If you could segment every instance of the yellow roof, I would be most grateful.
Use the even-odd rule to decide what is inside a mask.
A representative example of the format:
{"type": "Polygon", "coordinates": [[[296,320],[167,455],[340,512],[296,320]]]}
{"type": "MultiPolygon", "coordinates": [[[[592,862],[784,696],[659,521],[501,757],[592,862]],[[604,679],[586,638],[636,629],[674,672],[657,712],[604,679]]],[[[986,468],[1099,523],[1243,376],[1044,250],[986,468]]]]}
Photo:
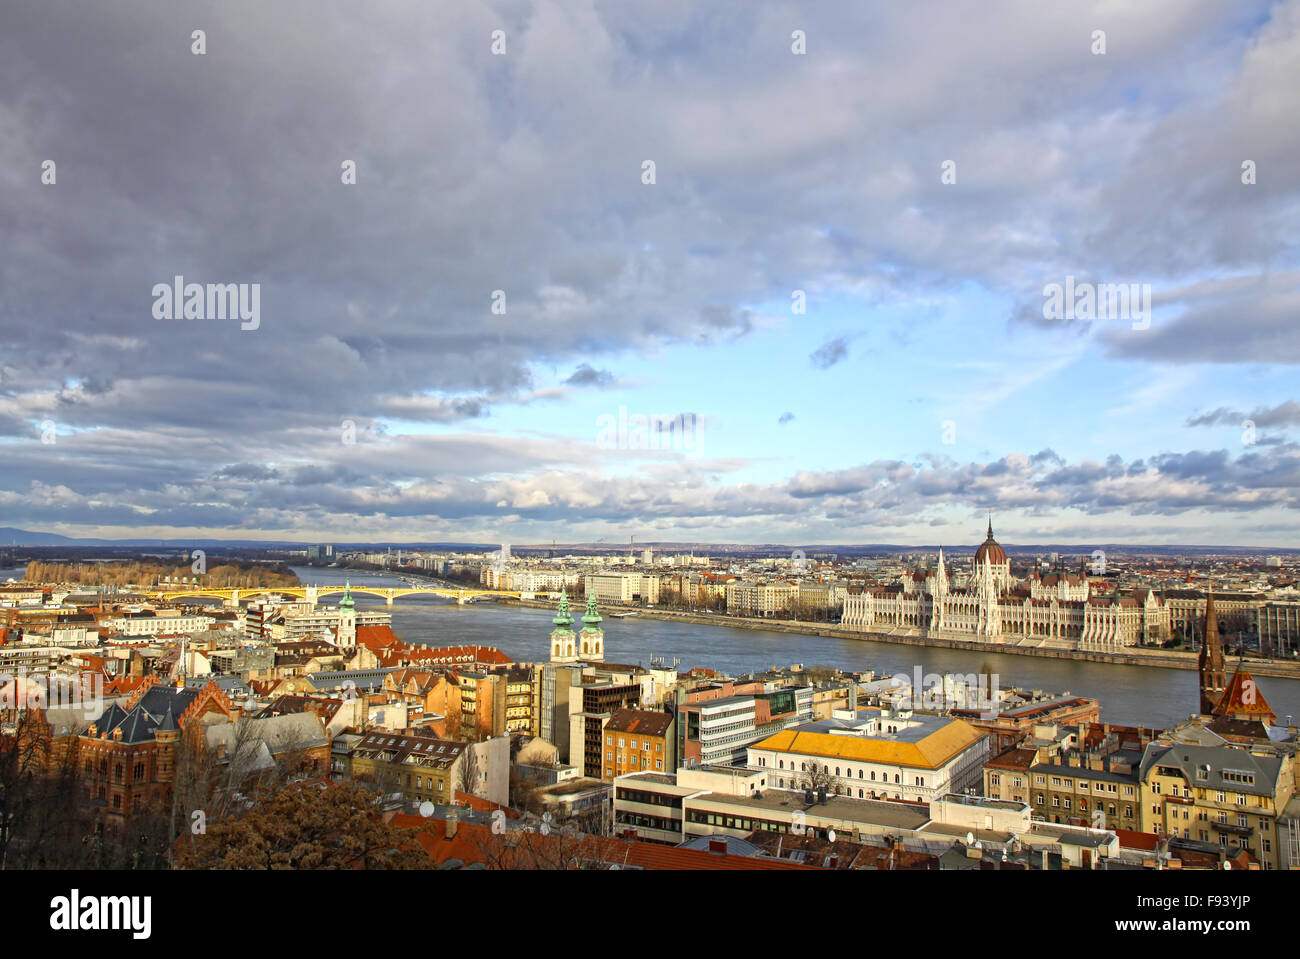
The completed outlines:
{"type": "Polygon", "coordinates": [[[751,748],[793,753],[827,759],[836,758],[853,761],[881,763],[933,769],[937,769],[987,734],[960,719],[954,719],[943,727],[914,742],[903,742],[844,734],[802,732],[795,729],[786,730],[755,744],[751,748]]]}

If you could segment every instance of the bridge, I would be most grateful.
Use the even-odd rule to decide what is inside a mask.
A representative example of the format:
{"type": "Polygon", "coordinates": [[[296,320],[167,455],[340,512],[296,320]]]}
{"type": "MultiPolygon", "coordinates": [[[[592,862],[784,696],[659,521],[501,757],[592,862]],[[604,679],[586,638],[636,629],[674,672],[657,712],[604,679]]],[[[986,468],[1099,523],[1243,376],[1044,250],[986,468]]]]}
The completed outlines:
{"type": "MultiPolygon", "coordinates": [[[[345,586],[313,586],[286,587],[212,588],[200,586],[155,589],[145,592],[151,599],[172,600],[184,598],[212,598],[222,600],[226,605],[235,606],[241,601],[259,596],[277,595],[306,601],[315,606],[321,596],[345,593],[345,586]]],[[[384,599],[389,606],[397,599],[413,596],[436,596],[453,599],[461,606],[483,596],[503,598],[519,598],[519,592],[465,588],[429,587],[380,587],[358,586],[349,588],[351,593],[375,596],[384,599]]]]}

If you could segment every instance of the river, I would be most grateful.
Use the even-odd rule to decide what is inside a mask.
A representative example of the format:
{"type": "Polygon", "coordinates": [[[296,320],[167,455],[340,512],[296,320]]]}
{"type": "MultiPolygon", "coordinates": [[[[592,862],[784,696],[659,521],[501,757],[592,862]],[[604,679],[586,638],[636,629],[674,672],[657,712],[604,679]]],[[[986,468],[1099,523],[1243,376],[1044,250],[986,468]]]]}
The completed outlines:
{"type": "MultiPolygon", "coordinates": [[[[952,650],[721,626],[704,626],[640,617],[616,619],[607,616],[604,621],[606,658],[611,662],[647,664],[652,657],[677,658],[683,671],[696,665],[732,674],[794,663],[831,666],[856,671],[872,669],[879,675],[912,674],[918,665],[924,673],[972,673],[987,665],[996,672],[1000,688],[1019,687],[1094,697],[1102,704],[1102,720],[1119,724],[1167,727],[1184,720],[1198,709],[1198,683],[1195,671],[1030,657],[981,651],[952,650]]],[[[550,611],[487,601],[463,606],[437,598],[398,598],[391,608],[394,630],[407,642],[431,645],[494,645],[516,661],[544,661],[549,658],[550,611]]],[[[336,586],[349,577],[354,585],[405,586],[396,576],[348,570],[294,567],[302,582],[336,586]]],[[[1284,724],[1287,716],[1300,717],[1300,681],[1261,677],[1258,688],[1284,724]]],[[[384,606],[382,598],[356,595],[357,606],[384,606]]]]}
{"type": "MultiPolygon", "coordinates": [[[[1102,720],[1119,724],[1167,727],[1186,719],[1198,705],[1197,675],[1193,671],[1028,657],[985,651],[952,650],[722,626],[705,626],[640,617],[616,619],[605,617],[606,657],[611,662],[647,664],[653,656],[679,660],[682,671],[697,666],[732,674],[797,663],[834,666],[852,671],[875,670],[877,675],[913,674],[918,665],[924,673],[979,673],[986,664],[996,672],[1000,688],[1019,687],[1088,696],[1102,703],[1102,720]]],[[[517,661],[535,662],[548,660],[552,611],[490,602],[462,605],[432,597],[397,599],[391,609],[394,629],[405,641],[428,645],[493,645],[517,661]]],[[[349,577],[355,586],[405,586],[397,576],[351,570],[292,567],[304,584],[340,585],[349,577]]],[[[1259,688],[1282,722],[1300,715],[1300,680],[1260,677],[1259,688]]],[[[358,607],[385,606],[382,599],[361,594],[355,597],[358,607]]],[[[0,570],[0,579],[21,577],[22,570],[0,570]]]]}

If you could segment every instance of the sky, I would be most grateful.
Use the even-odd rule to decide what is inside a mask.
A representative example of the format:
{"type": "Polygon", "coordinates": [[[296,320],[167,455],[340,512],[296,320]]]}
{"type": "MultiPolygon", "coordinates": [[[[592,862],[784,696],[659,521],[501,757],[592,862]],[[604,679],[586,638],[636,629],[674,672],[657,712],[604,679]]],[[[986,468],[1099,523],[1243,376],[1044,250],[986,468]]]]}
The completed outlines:
{"type": "Polygon", "coordinates": [[[0,17],[0,526],[90,537],[510,542],[979,543],[989,512],[1001,542],[1294,546],[1300,481],[1300,3],[1223,0],[786,3],[755,0],[396,3],[12,0],[0,17]],[[159,299],[179,275],[185,283],[257,286],[257,318],[171,315],[159,299]],[[1053,310],[1052,288],[1102,290],[1100,310],[1053,310]],[[1136,285],[1131,309],[1104,294],[1114,284],[1136,285]]]}

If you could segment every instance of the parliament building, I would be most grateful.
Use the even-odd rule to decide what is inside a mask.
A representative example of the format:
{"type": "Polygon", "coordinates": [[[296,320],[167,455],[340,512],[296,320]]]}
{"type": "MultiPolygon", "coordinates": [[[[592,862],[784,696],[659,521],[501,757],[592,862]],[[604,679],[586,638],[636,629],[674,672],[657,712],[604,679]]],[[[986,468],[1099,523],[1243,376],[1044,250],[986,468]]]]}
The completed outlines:
{"type": "Polygon", "coordinates": [[[1133,595],[1093,596],[1087,573],[1040,575],[1036,568],[1027,581],[1018,583],[1013,579],[1007,554],[995,540],[990,519],[986,540],[975,552],[964,587],[951,585],[941,548],[935,567],[906,573],[901,582],[846,596],[841,625],[870,632],[980,641],[997,644],[1103,651],[1113,651],[1143,643],[1156,643],[1169,636],[1171,614],[1163,599],[1147,589],[1133,595]]]}

